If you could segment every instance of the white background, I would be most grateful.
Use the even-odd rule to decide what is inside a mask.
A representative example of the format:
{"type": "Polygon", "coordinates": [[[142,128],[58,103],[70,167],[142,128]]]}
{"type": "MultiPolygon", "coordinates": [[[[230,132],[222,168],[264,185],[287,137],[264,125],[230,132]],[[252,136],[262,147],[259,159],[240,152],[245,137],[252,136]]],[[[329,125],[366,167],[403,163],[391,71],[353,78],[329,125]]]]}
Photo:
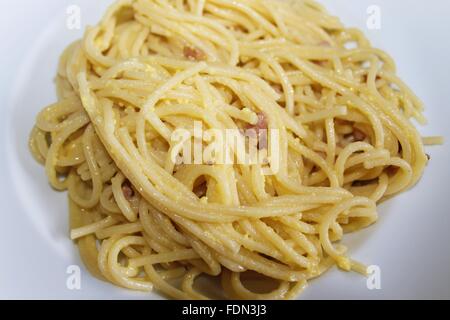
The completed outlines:
{"type": "MultiPolygon", "coordinates": [[[[82,25],[93,24],[99,19],[110,1],[68,0],[17,0],[0,2],[0,208],[0,250],[2,257],[0,261],[0,298],[114,299],[143,298],[161,298],[157,293],[145,294],[132,292],[95,280],[83,269],[74,245],[68,238],[66,194],[52,191],[46,181],[43,168],[34,162],[27,150],[27,137],[38,111],[46,105],[55,101],[53,79],[59,54],[72,41],[82,36],[82,30],[68,30],[65,23],[67,6],[75,4],[82,8],[82,25]],[[82,288],[78,291],[71,291],[66,288],[67,267],[73,264],[80,265],[82,269],[82,288]]],[[[371,290],[366,289],[366,280],[358,275],[334,270],[312,282],[301,298],[309,299],[379,299],[450,298],[450,154],[448,146],[427,148],[433,159],[417,187],[380,207],[380,221],[370,228],[346,238],[344,242],[351,247],[352,256],[364,263],[380,265],[382,290],[371,290]]],[[[362,28],[376,46],[388,51],[397,62],[400,75],[426,103],[429,126],[420,129],[424,135],[438,135],[450,136],[450,61],[450,19],[450,2],[439,0],[420,1],[416,0],[379,1],[357,0],[322,0],[333,14],[339,15],[345,24],[362,28]],[[381,30],[366,30],[367,6],[377,4],[382,10],[381,30]]]]}

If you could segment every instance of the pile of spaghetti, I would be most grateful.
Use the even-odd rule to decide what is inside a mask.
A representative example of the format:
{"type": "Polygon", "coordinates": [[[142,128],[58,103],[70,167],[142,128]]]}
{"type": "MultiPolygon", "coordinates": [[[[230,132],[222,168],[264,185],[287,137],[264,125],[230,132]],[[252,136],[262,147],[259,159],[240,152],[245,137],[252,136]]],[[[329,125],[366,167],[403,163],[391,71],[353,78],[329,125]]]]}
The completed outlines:
{"type": "MultiPolygon", "coordinates": [[[[394,62],[387,54],[373,47],[360,31],[347,28],[312,0],[121,0],[112,5],[97,26],[88,28],[83,39],[70,45],[61,57],[56,82],[59,101],[40,112],[29,143],[33,154],[45,167],[51,185],[57,190],[68,190],[72,239],[76,241],[83,261],[92,274],[99,278],[130,289],[149,291],[155,288],[168,296],[179,299],[227,298],[236,299],[287,299],[296,297],[311,279],[319,276],[333,265],[365,274],[365,267],[349,258],[343,245],[338,243],[344,234],[369,226],[377,220],[377,203],[408,189],[420,179],[428,160],[423,148],[423,140],[410,120],[424,123],[422,103],[397,76],[394,62]],[[279,169],[272,174],[263,174],[263,167],[270,164],[176,163],[170,155],[174,150],[173,132],[181,127],[192,132],[195,121],[201,122],[204,129],[277,129],[279,140],[279,169]]],[[[268,140],[257,148],[267,150],[274,141],[268,140]]]]}

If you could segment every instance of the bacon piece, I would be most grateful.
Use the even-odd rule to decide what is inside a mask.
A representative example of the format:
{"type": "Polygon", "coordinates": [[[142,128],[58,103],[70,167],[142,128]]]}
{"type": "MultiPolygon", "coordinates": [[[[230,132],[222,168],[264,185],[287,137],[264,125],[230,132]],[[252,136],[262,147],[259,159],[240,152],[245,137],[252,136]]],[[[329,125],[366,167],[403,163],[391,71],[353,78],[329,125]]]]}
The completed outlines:
{"type": "Polygon", "coordinates": [[[393,165],[386,167],[386,172],[389,176],[393,176],[394,175],[398,172],[399,168],[400,167],[392,166],[393,165]]]}
{"type": "Polygon", "coordinates": [[[344,138],[351,142],[358,142],[363,141],[366,139],[367,135],[362,131],[354,127],[353,128],[353,132],[344,136],[344,138]]]}
{"type": "Polygon", "coordinates": [[[263,113],[259,113],[257,114],[258,118],[258,121],[255,126],[258,131],[262,129],[263,129],[267,130],[268,126],[267,118],[265,114],[263,113]]]}
{"type": "Polygon", "coordinates": [[[268,145],[267,132],[267,130],[265,134],[260,133],[258,139],[258,150],[267,149],[268,145]]]}
{"type": "Polygon", "coordinates": [[[320,60],[312,60],[312,64],[313,63],[319,66],[324,67],[326,66],[327,62],[328,61],[320,60]]]}
{"type": "Polygon", "coordinates": [[[352,124],[352,122],[350,122],[350,121],[337,118],[335,120],[335,124],[341,126],[348,126],[352,124]]]}
{"type": "Polygon", "coordinates": [[[283,92],[282,86],[279,84],[274,84],[271,86],[274,90],[274,91],[278,93],[278,94],[282,94],[283,92]]]}
{"type": "Polygon", "coordinates": [[[354,141],[364,141],[366,138],[366,134],[362,131],[356,128],[355,127],[353,133],[354,141]]]}
{"type": "Polygon", "coordinates": [[[206,54],[200,49],[188,46],[185,46],[183,51],[185,58],[195,61],[205,60],[206,58],[206,54]]]}
{"type": "Polygon", "coordinates": [[[258,137],[258,148],[259,150],[264,149],[266,149],[268,145],[267,136],[268,123],[266,115],[263,113],[258,113],[257,116],[258,116],[258,120],[256,124],[254,125],[249,125],[246,129],[244,133],[244,136],[252,138],[258,137]]]}
{"type": "Polygon", "coordinates": [[[122,185],[122,191],[124,195],[125,199],[130,200],[132,199],[134,195],[134,191],[131,186],[131,182],[130,184],[129,180],[126,180],[122,185]]]}
{"type": "Polygon", "coordinates": [[[199,198],[201,198],[205,196],[207,191],[207,185],[206,181],[202,183],[196,186],[195,186],[193,191],[195,195],[199,198]]]}

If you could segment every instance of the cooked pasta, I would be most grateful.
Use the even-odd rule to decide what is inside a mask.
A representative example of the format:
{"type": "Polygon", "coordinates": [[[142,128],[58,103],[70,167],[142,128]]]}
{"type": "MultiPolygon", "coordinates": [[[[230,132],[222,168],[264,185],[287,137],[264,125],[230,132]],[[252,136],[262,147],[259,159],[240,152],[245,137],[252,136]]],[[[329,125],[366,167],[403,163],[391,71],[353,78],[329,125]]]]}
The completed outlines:
{"type": "Polygon", "coordinates": [[[418,182],[428,161],[422,144],[440,142],[437,138],[422,139],[412,122],[425,123],[422,103],[397,76],[395,64],[390,56],[372,46],[361,31],[345,27],[316,2],[309,0],[121,0],[111,6],[97,26],[87,28],[83,39],[69,46],[61,56],[56,80],[58,101],[40,112],[31,135],[30,147],[34,157],[44,165],[51,185],[57,190],[69,190],[71,238],[77,242],[82,260],[94,276],[126,288],[145,291],[156,289],[167,296],[178,299],[228,298],[233,299],[288,299],[297,297],[309,280],[319,276],[335,264],[343,270],[365,273],[365,267],[348,257],[345,246],[338,243],[345,233],[356,231],[377,222],[377,204],[408,189],[418,182]],[[245,148],[256,141],[257,153],[267,155],[262,162],[238,162],[238,151],[227,145],[210,160],[191,163],[177,161],[191,150],[191,142],[206,149],[211,143],[211,137],[195,135],[198,124],[204,129],[239,132],[234,136],[245,148]],[[180,142],[173,138],[180,128],[193,135],[180,142]],[[221,284],[221,290],[206,290],[204,280],[213,287],[221,284]],[[233,161],[219,162],[221,152],[233,161]]]}

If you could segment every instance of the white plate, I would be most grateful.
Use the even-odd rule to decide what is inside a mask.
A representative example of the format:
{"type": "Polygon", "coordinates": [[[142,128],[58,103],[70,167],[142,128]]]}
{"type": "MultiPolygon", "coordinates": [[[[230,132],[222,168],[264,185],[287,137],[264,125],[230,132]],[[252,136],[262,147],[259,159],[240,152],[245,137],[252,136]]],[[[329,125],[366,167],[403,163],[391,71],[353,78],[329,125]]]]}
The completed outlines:
{"type": "MultiPolygon", "coordinates": [[[[34,161],[27,150],[27,138],[37,113],[44,106],[55,101],[53,79],[59,54],[73,40],[82,36],[82,30],[69,30],[66,26],[67,8],[74,3],[81,8],[82,27],[97,22],[110,1],[68,0],[16,0],[12,2],[2,1],[0,5],[0,50],[1,54],[0,93],[1,108],[0,143],[0,206],[2,217],[0,224],[0,250],[2,257],[0,268],[0,298],[118,299],[141,298],[161,298],[157,293],[146,294],[131,292],[94,279],[83,267],[75,247],[68,238],[68,218],[66,194],[53,192],[48,185],[43,168],[34,161]],[[67,267],[78,264],[81,268],[81,290],[69,290],[66,285],[67,267]]],[[[361,261],[379,266],[381,270],[381,290],[368,290],[365,279],[355,274],[332,270],[324,276],[312,282],[302,298],[309,299],[450,298],[450,194],[449,190],[450,172],[450,154],[448,146],[427,148],[433,159],[417,187],[380,207],[380,221],[368,229],[347,237],[344,242],[350,245],[352,256],[361,261]]],[[[420,129],[423,134],[450,136],[450,112],[449,71],[450,43],[448,43],[450,2],[438,0],[420,1],[402,0],[396,1],[378,0],[377,4],[381,10],[381,30],[368,30],[366,23],[368,17],[367,9],[373,2],[369,0],[323,0],[331,12],[340,16],[345,23],[363,29],[375,45],[389,52],[397,61],[400,75],[426,103],[429,126],[420,129]]]]}

